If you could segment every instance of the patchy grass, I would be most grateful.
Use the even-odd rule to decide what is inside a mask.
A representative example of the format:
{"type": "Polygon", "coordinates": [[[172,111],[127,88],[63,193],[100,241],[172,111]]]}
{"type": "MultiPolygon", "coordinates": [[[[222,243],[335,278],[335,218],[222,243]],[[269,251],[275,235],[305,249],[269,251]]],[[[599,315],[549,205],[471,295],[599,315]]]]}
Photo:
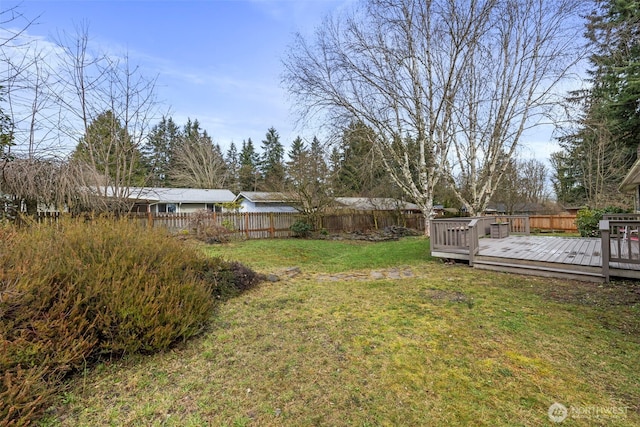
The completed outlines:
{"type": "Polygon", "coordinates": [[[437,425],[552,425],[546,411],[554,401],[575,409],[564,425],[634,426],[640,424],[640,371],[637,366],[640,342],[640,286],[634,282],[597,285],[477,271],[462,265],[447,265],[426,259],[426,241],[420,238],[384,243],[360,243],[295,240],[251,242],[211,247],[209,252],[242,262],[264,272],[297,265],[303,273],[291,279],[262,285],[222,305],[208,334],[164,353],[147,357],[135,356],[103,365],[74,384],[51,411],[44,425],[156,425],[179,426],[353,425],[358,426],[437,425]],[[349,280],[348,271],[387,268],[401,264],[410,268],[414,276],[397,280],[349,280]],[[318,276],[341,272],[341,281],[318,280],[318,276]],[[625,411],[616,419],[602,412],[613,408],[625,411]],[[579,410],[591,410],[590,418],[576,418],[579,410]],[[605,418],[593,419],[596,410],[605,418]]]}
{"type": "Polygon", "coordinates": [[[300,266],[306,271],[321,272],[338,272],[363,269],[384,268],[400,265],[420,265],[431,259],[429,247],[429,240],[423,237],[408,237],[398,241],[388,241],[375,243],[360,241],[305,240],[301,239],[254,240],[243,242],[236,242],[228,244],[207,246],[207,254],[237,261],[263,272],[285,267],[300,266]]]}

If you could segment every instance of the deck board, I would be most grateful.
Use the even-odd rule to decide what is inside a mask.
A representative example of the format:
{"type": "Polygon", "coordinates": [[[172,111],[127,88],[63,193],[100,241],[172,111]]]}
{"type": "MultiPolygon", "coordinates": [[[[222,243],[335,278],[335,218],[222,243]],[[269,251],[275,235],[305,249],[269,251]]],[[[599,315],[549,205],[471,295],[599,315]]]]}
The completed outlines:
{"type": "MultiPolygon", "coordinates": [[[[564,272],[568,275],[577,277],[581,274],[591,276],[598,275],[602,265],[601,242],[600,238],[584,238],[540,236],[512,236],[501,239],[484,238],[479,240],[479,249],[476,263],[486,264],[481,268],[489,268],[487,259],[497,269],[501,268],[505,271],[529,270],[528,274],[538,274],[532,271],[539,271],[541,276],[551,272],[557,273],[564,272]]],[[[611,263],[610,267],[625,277],[640,278],[640,264],[620,263],[611,263]]],[[[634,246],[630,246],[634,255],[640,257],[640,241],[634,246]]],[[[611,248],[612,257],[618,254],[618,247],[612,243],[611,248]]],[[[629,245],[621,245],[620,249],[625,257],[628,252],[629,245]]]]}
{"type": "Polygon", "coordinates": [[[596,238],[575,238],[536,236],[511,236],[503,239],[480,239],[480,249],[478,255],[512,259],[536,261],[554,263],[576,265],[599,266],[601,262],[600,245],[600,240],[596,238]]]}

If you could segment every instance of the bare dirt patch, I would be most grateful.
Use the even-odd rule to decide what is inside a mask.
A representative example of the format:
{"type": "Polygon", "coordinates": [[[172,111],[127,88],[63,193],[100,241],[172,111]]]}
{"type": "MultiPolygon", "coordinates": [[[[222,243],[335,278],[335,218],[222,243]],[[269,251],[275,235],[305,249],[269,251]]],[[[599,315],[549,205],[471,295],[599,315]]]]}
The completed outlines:
{"type": "Polygon", "coordinates": [[[615,281],[606,284],[575,281],[568,281],[566,282],[556,282],[547,286],[543,286],[535,288],[535,292],[540,295],[555,301],[606,308],[616,306],[633,306],[640,303],[640,282],[632,281],[615,281]]]}

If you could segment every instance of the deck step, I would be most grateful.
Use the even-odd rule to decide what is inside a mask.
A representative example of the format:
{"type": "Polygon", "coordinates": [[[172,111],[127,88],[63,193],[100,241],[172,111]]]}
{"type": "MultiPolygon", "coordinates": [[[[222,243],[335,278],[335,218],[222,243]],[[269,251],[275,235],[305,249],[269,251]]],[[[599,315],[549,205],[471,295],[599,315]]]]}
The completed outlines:
{"type": "Polygon", "coordinates": [[[546,277],[599,282],[604,282],[604,278],[601,272],[597,271],[592,267],[584,266],[571,266],[567,265],[557,266],[551,263],[544,265],[538,263],[534,264],[515,263],[507,261],[501,261],[491,258],[475,257],[473,266],[474,268],[497,271],[546,277]]]}

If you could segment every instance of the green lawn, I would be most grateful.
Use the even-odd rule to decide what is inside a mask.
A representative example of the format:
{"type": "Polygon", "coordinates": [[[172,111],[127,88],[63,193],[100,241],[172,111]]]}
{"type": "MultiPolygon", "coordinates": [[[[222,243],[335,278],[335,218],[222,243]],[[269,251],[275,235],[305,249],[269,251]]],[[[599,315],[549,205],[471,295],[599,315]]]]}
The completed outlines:
{"type": "Polygon", "coordinates": [[[285,267],[299,266],[308,272],[340,272],[354,270],[392,267],[399,265],[410,265],[415,266],[422,265],[431,258],[427,239],[420,237],[412,237],[397,241],[380,242],[373,244],[369,242],[343,240],[339,241],[325,240],[284,239],[268,240],[254,240],[246,242],[236,242],[225,245],[208,246],[206,250],[211,255],[238,261],[259,271],[269,271],[285,267]]]}
{"type": "Polygon", "coordinates": [[[394,242],[376,243],[293,240],[252,241],[207,247],[208,253],[243,262],[261,272],[277,272],[297,266],[303,273],[293,278],[265,284],[223,304],[214,317],[209,332],[166,353],[109,362],[75,380],[56,408],[51,409],[44,425],[286,426],[328,425],[381,426],[511,426],[588,425],[627,426],[640,425],[640,284],[619,282],[605,285],[518,276],[474,270],[465,265],[448,265],[428,258],[428,239],[409,238],[394,242]],[[355,273],[399,267],[412,272],[414,276],[397,280],[363,280],[355,273]],[[560,402],[572,410],[564,424],[550,423],[547,412],[552,403],[560,402]],[[340,281],[327,279],[339,272],[340,281]]]}

